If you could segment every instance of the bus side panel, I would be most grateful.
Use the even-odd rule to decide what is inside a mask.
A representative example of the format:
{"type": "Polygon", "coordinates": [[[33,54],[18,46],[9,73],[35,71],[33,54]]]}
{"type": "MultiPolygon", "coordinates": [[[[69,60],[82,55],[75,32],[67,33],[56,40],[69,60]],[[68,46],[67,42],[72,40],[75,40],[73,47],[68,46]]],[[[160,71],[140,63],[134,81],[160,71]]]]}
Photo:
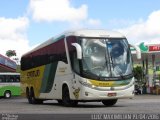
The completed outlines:
{"type": "Polygon", "coordinates": [[[0,96],[4,96],[4,94],[6,91],[10,91],[12,96],[19,96],[21,92],[20,86],[2,86],[4,87],[0,87],[0,96]]]}
{"type": "Polygon", "coordinates": [[[40,93],[40,90],[42,82],[44,72],[45,66],[44,64],[43,66],[37,67],[29,70],[23,71],[21,71],[21,84],[22,92],[22,96],[26,96],[26,89],[28,86],[29,90],[32,86],[34,89],[35,97],[38,98],[40,93]]]}
{"type": "Polygon", "coordinates": [[[57,71],[57,66],[58,62],[53,62],[53,63],[45,65],[45,66],[38,67],[30,70],[24,71],[22,72],[21,85],[23,93],[22,94],[24,97],[26,94],[26,90],[27,86],[30,90],[31,87],[33,87],[36,99],[37,98],[41,98],[45,99],[44,98],[48,99],[49,98],[53,98],[53,96],[49,97],[46,98],[46,95],[50,93],[53,87],[55,77],[56,69],[57,71]],[[40,96],[40,94],[45,94],[45,96],[40,96]]]}
{"type": "Polygon", "coordinates": [[[41,88],[40,91],[42,93],[49,93],[51,90],[53,86],[55,75],[55,74],[57,67],[58,62],[53,62],[55,63],[47,64],[45,68],[43,77],[42,82],[41,88]]]}
{"type": "MultiPolygon", "coordinates": [[[[59,61],[57,65],[54,65],[53,62],[50,66],[50,69],[46,69],[45,68],[44,77],[46,79],[43,79],[41,90],[40,98],[53,99],[61,99],[62,97],[62,87],[63,83],[69,84],[67,83],[71,81],[71,77],[73,80],[73,76],[70,69],[70,66],[61,61],[59,61]],[[51,67],[52,65],[52,69],[51,67]]],[[[47,67],[49,68],[49,66],[45,67],[47,68],[47,67]]]]}

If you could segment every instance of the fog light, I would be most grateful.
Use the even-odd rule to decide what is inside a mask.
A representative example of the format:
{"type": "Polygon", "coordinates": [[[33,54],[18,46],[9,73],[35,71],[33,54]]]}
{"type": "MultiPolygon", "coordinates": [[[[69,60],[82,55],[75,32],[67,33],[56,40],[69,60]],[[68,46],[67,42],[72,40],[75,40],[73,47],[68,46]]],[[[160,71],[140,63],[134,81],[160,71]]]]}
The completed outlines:
{"type": "Polygon", "coordinates": [[[85,95],[88,96],[88,92],[85,92],[85,95]]]}
{"type": "Polygon", "coordinates": [[[133,91],[132,93],[134,96],[135,92],[135,91],[133,91]]]}

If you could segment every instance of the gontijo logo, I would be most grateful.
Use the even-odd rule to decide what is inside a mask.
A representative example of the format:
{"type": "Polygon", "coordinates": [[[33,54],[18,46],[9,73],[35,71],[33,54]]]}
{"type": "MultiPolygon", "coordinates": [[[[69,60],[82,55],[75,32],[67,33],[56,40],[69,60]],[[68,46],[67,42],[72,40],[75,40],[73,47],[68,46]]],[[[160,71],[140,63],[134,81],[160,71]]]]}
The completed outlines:
{"type": "Polygon", "coordinates": [[[27,77],[39,77],[40,75],[40,70],[35,70],[27,72],[27,77]]]}

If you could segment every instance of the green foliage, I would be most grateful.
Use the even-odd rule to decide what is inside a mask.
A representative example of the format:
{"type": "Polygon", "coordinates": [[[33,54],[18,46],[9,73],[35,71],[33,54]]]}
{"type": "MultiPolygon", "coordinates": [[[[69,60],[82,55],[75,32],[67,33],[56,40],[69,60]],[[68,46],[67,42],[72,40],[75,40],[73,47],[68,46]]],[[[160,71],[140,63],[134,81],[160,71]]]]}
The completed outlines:
{"type": "Polygon", "coordinates": [[[144,81],[143,76],[143,70],[141,66],[138,66],[133,69],[134,75],[134,76],[137,80],[138,84],[143,84],[144,81]]]}
{"type": "Polygon", "coordinates": [[[160,80],[160,74],[158,74],[158,80],[160,80]]]}
{"type": "Polygon", "coordinates": [[[16,72],[19,73],[20,73],[21,69],[20,71],[20,65],[17,65],[17,67],[16,72]]]}
{"type": "Polygon", "coordinates": [[[6,51],[6,56],[10,57],[15,56],[16,56],[16,54],[15,50],[10,50],[6,51]]]}

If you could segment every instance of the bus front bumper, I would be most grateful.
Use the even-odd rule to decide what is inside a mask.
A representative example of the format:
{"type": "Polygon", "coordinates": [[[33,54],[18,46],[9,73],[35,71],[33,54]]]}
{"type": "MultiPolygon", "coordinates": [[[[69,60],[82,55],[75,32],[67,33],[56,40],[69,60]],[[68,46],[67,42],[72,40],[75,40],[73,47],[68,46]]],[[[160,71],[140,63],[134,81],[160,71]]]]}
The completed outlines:
{"type": "Polygon", "coordinates": [[[126,89],[120,90],[109,90],[111,91],[105,90],[98,90],[87,87],[82,86],[84,87],[81,89],[80,89],[79,93],[78,98],[74,99],[77,100],[102,100],[113,99],[128,98],[133,98],[134,96],[134,86],[132,86],[126,89]]]}

